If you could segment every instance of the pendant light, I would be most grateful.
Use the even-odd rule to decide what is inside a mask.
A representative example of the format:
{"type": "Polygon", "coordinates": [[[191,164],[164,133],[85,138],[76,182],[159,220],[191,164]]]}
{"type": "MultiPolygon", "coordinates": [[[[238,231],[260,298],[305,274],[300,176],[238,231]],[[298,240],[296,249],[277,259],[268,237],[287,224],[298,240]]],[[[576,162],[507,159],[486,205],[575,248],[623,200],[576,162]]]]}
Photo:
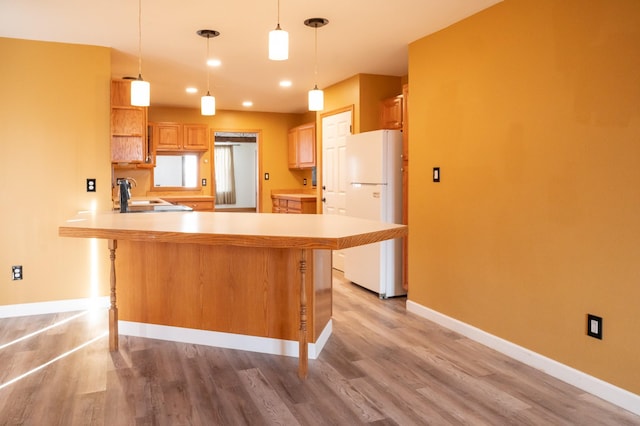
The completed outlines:
{"type": "Polygon", "coordinates": [[[210,94],[210,82],[209,76],[210,74],[208,62],[209,58],[209,39],[221,35],[218,31],[206,29],[197,31],[197,34],[207,39],[207,55],[206,59],[207,65],[207,91],[206,95],[201,97],[201,114],[204,116],[211,116],[215,115],[216,111],[216,106],[215,97],[210,94]]]}
{"type": "Polygon", "coordinates": [[[280,0],[278,0],[277,19],[277,25],[275,29],[269,32],[269,51],[268,56],[270,60],[280,61],[288,59],[289,36],[287,32],[281,29],[280,24],[280,0]]]}
{"type": "Polygon", "coordinates": [[[141,0],[139,0],[138,21],[138,34],[139,38],[138,49],[138,71],[139,71],[137,79],[132,81],[131,86],[131,106],[149,107],[150,103],[150,83],[143,80],[141,73],[142,64],[141,53],[141,0]]]}
{"type": "Polygon", "coordinates": [[[314,72],[315,82],[314,88],[308,92],[308,107],[309,111],[320,111],[324,109],[324,98],[322,90],[318,89],[317,82],[318,67],[317,62],[317,29],[326,25],[329,21],[324,18],[311,18],[304,21],[304,24],[315,29],[315,68],[314,72]]]}

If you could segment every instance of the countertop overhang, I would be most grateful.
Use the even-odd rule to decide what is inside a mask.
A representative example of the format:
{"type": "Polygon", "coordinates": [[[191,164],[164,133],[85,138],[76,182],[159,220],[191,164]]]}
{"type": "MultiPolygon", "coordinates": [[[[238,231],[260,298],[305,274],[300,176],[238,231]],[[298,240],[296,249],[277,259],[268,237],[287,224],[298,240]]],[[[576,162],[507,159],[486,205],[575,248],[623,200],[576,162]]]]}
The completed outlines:
{"type": "Polygon", "coordinates": [[[337,250],[407,236],[407,226],[338,215],[294,215],[263,213],[193,212],[165,212],[161,214],[127,214],[112,212],[86,212],[66,221],[59,229],[59,235],[63,237],[98,238],[104,239],[176,243],[187,243],[252,247],[326,249],[337,250]]]}

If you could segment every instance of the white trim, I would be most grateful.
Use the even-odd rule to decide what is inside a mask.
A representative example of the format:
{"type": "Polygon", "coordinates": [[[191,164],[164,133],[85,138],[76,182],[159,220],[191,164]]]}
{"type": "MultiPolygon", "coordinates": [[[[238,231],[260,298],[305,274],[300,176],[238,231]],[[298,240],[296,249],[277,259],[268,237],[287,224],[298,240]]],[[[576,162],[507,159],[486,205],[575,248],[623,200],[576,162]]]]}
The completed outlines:
{"type": "Polygon", "coordinates": [[[549,358],[484,331],[475,327],[407,299],[406,306],[407,311],[434,322],[506,355],[512,358],[603,399],[635,414],[640,415],[640,395],[635,394],[549,358]]]}
{"type": "MultiPolygon", "coordinates": [[[[118,321],[119,334],[146,338],[150,338],[184,343],[188,343],[270,354],[298,357],[298,342],[294,341],[262,337],[211,331],[177,327],[125,321],[118,321]]],[[[330,320],[315,343],[308,343],[308,357],[316,360],[332,332],[332,321],[330,320]]]]}
{"type": "Polygon", "coordinates": [[[47,314],[76,311],[99,309],[109,308],[109,296],[79,299],[73,299],[54,301],[8,305],[0,306],[0,318],[4,318],[47,314]]]}

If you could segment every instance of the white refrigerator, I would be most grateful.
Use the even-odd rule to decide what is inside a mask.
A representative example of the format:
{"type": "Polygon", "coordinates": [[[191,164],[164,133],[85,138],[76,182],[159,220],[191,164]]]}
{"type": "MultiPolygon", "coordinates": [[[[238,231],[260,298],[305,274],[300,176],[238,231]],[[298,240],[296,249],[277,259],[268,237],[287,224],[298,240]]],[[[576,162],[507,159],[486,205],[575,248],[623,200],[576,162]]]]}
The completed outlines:
{"type": "MultiPolygon", "coordinates": [[[[346,193],[346,215],[356,217],[392,223],[402,223],[402,133],[398,130],[379,130],[346,136],[346,165],[348,179],[346,193]]],[[[344,267],[345,278],[378,294],[381,299],[407,294],[402,287],[402,239],[395,239],[351,248],[345,250],[344,267]]]]}

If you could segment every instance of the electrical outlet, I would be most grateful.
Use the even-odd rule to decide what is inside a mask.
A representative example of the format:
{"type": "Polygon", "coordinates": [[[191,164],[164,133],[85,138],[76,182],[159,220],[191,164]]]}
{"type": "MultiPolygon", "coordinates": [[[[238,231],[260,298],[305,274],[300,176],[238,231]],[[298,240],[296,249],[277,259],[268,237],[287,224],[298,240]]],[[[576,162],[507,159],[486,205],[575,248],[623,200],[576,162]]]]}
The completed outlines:
{"type": "Polygon", "coordinates": [[[587,335],[602,340],[603,336],[603,321],[602,317],[599,317],[588,313],[587,318],[587,335]]]}
{"type": "Polygon", "coordinates": [[[207,186],[207,180],[206,178],[202,178],[201,181],[203,187],[206,186],[207,186]]]}
{"type": "Polygon", "coordinates": [[[305,177],[303,180],[303,185],[306,186],[307,184],[307,180],[305,177]]]}
{"type": "Polygon", "coordinates": [[[87,179],[86,180],[86,191],[89,192],[96,192],[96,179],[94,178],[89,178],[87,179]]]}
{"type": "Polygon", "coordinates": [[[23,269],[21,265],[16,265],[18,266],[12,266],[12,280],[22,280],[23,278],[23,269]]]}
{"type": "Polygon", "coordinates": [[[270,176],[269,177],[269,173],[264,173],[264,180],[269,180],[270,176]]]}
{"type": "Polygon", "coordinates": [[[433,182],[440,182],[440,168],[438,167],[434,167],[433,170],[433,182]]]}

